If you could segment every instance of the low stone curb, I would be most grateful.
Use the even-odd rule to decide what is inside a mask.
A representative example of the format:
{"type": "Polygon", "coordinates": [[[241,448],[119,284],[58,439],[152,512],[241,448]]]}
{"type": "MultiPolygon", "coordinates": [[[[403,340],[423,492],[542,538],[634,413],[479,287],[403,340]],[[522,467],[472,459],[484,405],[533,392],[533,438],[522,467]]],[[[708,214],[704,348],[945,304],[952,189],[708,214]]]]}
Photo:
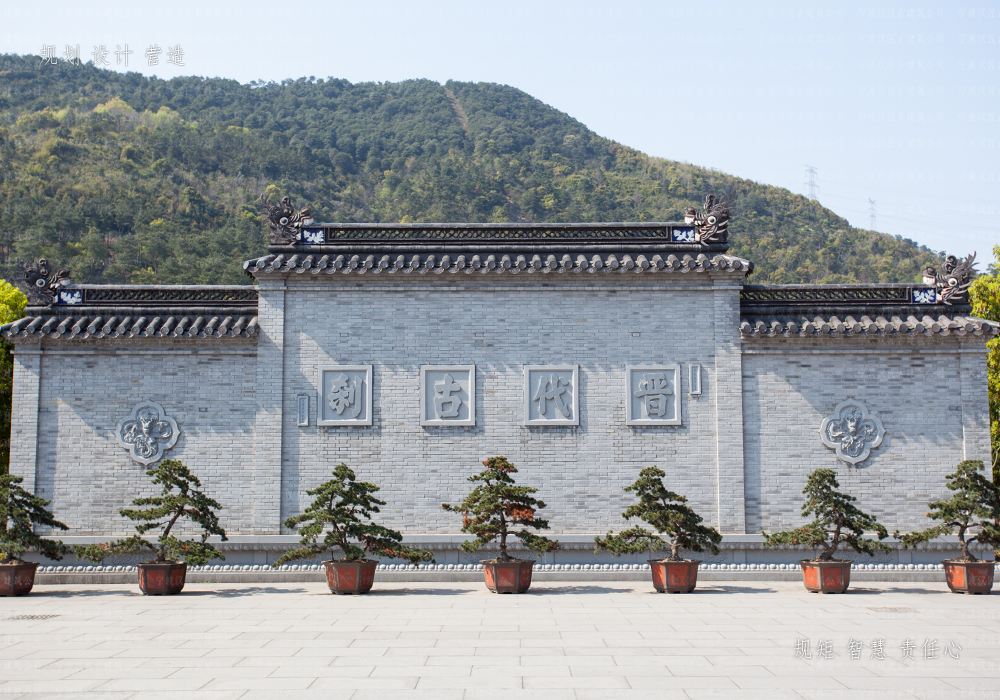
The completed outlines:
{"type": "MultiPolygon", "coordinates": [[[[321,583],[326,581],[323,572],[307,571],[250,571],[246,572],[188,572],[186,579],[188,583],[250,583],[261,584],[290,583],[321,583]]],[[[650,571],[597,571],[534,572],[533,580],[537,582],[615,582],[650,581],[650,571]]],[[[36,585],[90,585],[137,584],[137,574],[132,571],[109,573],[49,573],[36,575],[36,585]]],[[[377,571],[376,582],[416,582],[435,583],[458,582],[483,582],[481,571],[427,572],[415,571],[377,571]]],[[[945,583],[943,571],[898,572],[892,571],[851,571],[851,584],[867,582],[922,582],[945,583]]],[[[797,571],[765,571],[738,572],[699,571],[698,581],[801,581],[801,573],[797,571]]]]}

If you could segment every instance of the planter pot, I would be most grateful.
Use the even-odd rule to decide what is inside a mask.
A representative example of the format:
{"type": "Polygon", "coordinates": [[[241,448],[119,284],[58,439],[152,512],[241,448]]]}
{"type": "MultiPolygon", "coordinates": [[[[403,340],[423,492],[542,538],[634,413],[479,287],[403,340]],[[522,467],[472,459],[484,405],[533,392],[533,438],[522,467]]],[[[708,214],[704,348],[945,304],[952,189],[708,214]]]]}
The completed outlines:
{"type": "Polygon", "coordinates": [[[185,583],[187,563],[183,562],[149,562],[137,564],[139,585],[144,595],[173,595],[181,592],[185,583]]]}
{"type": "Polygon", "coordinates": [[[959,560],[942,560],[945,569],[947,583],[951,591],[955,593],[974,594],[989,594],[994,582],[995,561],[987,561],[967,562],[959,560]]]}
{"type": "Polygon", "coordinates": [[[484,578],[487,586],[493,593],[525,593],[530,586],[534,560],[516,560],[509,562],[500,562],[492,560],[482,562],[484,569],[484,578]]]}
{"type": "Polygon", "coordinates": [[[338,561],[327,561],[323,562],[326,569],[326,576],[329,589],[333,594],[364,594],[369,592],[373,585],[376,568],[378,564],[377,560],[361,560],[352,562],[338,561]]]}
{"type": "Polygon", "coordinates": [[[17,564],[0,564],[0,596],[23,596],[28,594],[32,589],[38,564],[34,562],[24,562],[17,564]]]}
{"type": "Polygon", "coordinates": [[[843,560],[822,561],[808,560],[800,560],[799,563],[802,569],[804,586],[811,592],[825,593],[844,593],[849,586],[852,562],[843,560]]]}
{"type": "Polygon", "coordinates": [[[648,560],[652,571],[653,586],[657,592],[678,593],[689,593],[693,591],[697,582],[697,570],[701,560],[681,560],[677,561],[663,560],[648,560]]]}

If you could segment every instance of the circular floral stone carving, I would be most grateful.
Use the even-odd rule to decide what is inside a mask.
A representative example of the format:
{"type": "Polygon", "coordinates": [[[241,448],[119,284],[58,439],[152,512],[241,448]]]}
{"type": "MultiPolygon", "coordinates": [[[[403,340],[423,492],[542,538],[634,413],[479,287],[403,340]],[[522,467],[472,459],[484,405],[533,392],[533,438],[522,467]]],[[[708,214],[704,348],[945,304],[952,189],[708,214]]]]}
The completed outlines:
{"type": "Polygon", "coordinates": [[[886,433],[878,416],[870,414],[867,408],[859,402],[849,399],[838,404],[831,416],[824,418],[820,430],[821,439],[826,446],[835,450],[839,459],[850,464],[855,465],[866,460],[872,450],[880,445],[886,433]]]}
{"type": "Polygon", "coordinates": [[[138,404],[133,408],[130,417],[118,423],[116,431],[116,437],[119,444],[128,449],[133,460],[144,465],[152,464],[162,458],[164,452],[175,444],[179,436],[179,429],[175,420],[167,416],[162,406],[154,402],[147,401],[138,404]]]}

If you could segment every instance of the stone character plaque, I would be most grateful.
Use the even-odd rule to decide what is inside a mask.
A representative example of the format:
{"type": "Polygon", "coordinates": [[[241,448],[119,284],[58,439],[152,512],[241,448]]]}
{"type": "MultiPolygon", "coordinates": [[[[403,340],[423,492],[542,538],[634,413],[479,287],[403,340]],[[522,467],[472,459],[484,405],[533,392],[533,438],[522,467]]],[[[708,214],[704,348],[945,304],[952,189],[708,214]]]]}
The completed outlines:
{"type": "Polygon", "coordinates": [[[680,384],[680,367],[676,364],[668,365],[648,365],[636,366],[630,365],[626,367],[626,404],[627,410],[626,423],[630,426],[662,426],[681,425],[680,384]]]}
{"type": "Polygon", "coordinates": [[[476,425],[475,405],[476,401],[476,380],[475,365],[420,366],[420,425],[425,426],[439,426],[472,427],[476,425]]]}
{"type": "Polygon", "coordinates": [[[524,366],[524,399],[525,403],[524,426],[579,426],[579,377],[578,364],[564,366],[524,366]]]}
{"type": "Polygon", "coordinates": [[[372,365],[335,365],[320,367],[320,394],[317,425],[322,426],[372,426],[372,365]]]}

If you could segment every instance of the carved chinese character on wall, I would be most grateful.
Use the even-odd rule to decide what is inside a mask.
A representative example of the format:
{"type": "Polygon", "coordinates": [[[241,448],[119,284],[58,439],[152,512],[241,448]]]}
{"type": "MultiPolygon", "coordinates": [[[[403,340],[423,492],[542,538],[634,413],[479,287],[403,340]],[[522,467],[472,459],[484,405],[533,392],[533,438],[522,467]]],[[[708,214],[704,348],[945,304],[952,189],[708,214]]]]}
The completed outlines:
{"type": "Polygon", "coordinates": [[[530,426],[579,426],[579,418],[578,365],[567,366],[525,366],[524,371],[524,383],[525,409],[524,424],[530,426]]]}
{"type": "Polygon", "coordinates": [[[475,407],[475,365],[452,365],[450,366],[424,366],[420,367],[421,426],[476,426],[475,407]]]}
{"type": "Polygon", "coordinates": [[[372,426],[372,365],[336,365],[320,367],[320,394],[317,425],[322,426],[372,426]]]}
{"type": "Polygon", "coordinates": [[[626,422],[628,426],[681,425],[680,386],[680,365],[654,365],[634,366],[630,365],[626,367],[626,422]]]}
{"type": "Polygon", "coordinates": [[[162,406],[154,402],[146,401],[136,405],[132,410],[129,418],[119,422],[116,429],[116,438],[120,445],[128,449],[133,460],[144,465],[152,464],[162,458],[164,452],[175,445],[179,436],[179,430],[176,421],[171,417],[167,416],[162,406]]]}

